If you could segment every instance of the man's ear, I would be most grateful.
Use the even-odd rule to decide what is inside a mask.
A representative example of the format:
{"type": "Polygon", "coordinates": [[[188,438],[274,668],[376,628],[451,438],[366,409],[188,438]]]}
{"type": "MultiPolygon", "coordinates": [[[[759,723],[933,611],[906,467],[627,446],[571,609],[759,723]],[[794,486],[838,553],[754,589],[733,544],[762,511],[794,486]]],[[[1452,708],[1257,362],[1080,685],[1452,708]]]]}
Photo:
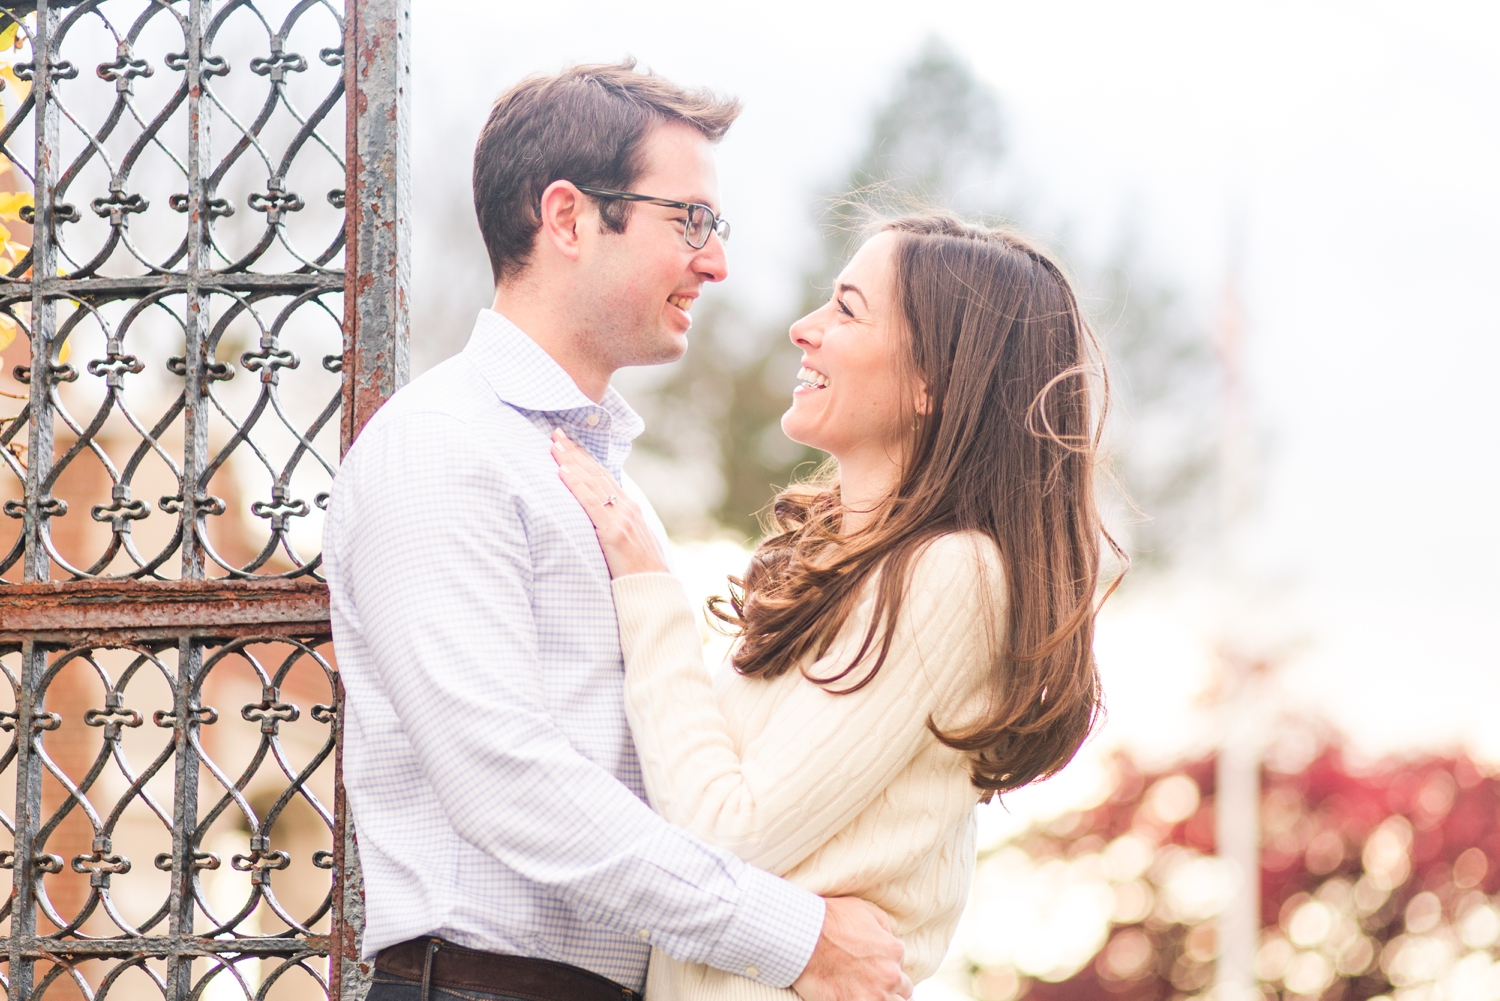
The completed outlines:
{"type": "Polygon", "coordinates": [[[557,180],[548,185],[543,191],[540,201],[541,239],[570,261],[576,261],[580,254],[580,242],[581,222],[596,211],[592,203],[569,180],[557,180]]]}

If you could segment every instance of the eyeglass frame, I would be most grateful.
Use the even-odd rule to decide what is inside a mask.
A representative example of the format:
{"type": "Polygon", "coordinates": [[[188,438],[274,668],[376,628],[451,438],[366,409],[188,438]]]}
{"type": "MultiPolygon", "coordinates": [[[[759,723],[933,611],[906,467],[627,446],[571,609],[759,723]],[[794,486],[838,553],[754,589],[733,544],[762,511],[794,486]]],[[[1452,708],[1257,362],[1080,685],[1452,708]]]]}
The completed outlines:
{"type": "Polygon", "coordinates": [[[688,211],[689,215],[684,228],[684,238],[690,248],[697,250],[703,249],[712,235],[717,232],[722,241],[728,241],[732,225],[706,204],[682,202],[635,193],[574,184],[579,191],[597,198],[645,203],[688,211]],[[693,210],[701,210],[707,213],[710,220],[706,235],[701,244],[695,246],[687,237],[687,231],[691,223],[693,210]]]}

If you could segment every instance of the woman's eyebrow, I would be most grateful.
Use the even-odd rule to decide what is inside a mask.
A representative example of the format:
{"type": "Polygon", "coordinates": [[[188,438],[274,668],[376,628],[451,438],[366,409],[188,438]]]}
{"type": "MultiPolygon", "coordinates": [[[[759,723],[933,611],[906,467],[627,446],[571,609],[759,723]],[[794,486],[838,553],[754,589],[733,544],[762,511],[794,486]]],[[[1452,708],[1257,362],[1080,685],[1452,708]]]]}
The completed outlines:
{"type": "Polygon", "coordinates": [[[836,289],[840,296],[849,293],[857,294],[861,299],[863,308],[868,311],[868,302],[862,291],[856,286],[847,282],[842,282],[837,285],[836,289]]]}

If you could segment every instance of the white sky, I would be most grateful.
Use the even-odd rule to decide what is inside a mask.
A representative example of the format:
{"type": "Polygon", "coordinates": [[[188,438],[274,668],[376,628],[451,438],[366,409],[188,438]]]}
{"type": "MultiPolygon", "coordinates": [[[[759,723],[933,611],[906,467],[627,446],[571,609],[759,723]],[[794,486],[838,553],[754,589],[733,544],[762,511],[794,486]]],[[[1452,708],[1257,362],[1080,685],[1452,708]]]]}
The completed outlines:
{"type": "MultiPolygon", "coordinates": [[[[741,96],[747,108],[719,154],[726,213],[735,223],[730,284],[736,299],[765,316],[785,312],[808,252],[807,203],[839,178],[897,72],[930,32],[943,37],[1000,95],[1029,214],[1086,252],[1107,249],[1129,220],[1143,238],[1152,268],[1179,286],[1209,316],[1224,282],[1229,245],[1242,233],[1251,409],[1269,456],[1257,477],[1262,503],[1240,546],[1245,568],[1227,617],[1202,580],[1183,581],[1174,594],[1137,595],[1110,612],[1101,629],[1100,653],[1115,706],[1111,741],[1189,740],[1188,705],[1204,680],[1210,639],[1223,621],[1253,643],[1288,650],[1278,684],[1293,704],[1320,706],[1370,750],[1471,745],[1500,762],[1497,545],[1494,370],[1500,357],[1500,6],[1490,3],[1225,3],[1013,2],[676,4],[671,2],[499,4],[486,0],[420,0],[413,15],[418,257],[474,239],[439,222],[439,207],[467,201],[467,160],[490,99],[524,74],[628,54],[683,83],[706,84],[741,96]]],[[[474,297],[473,289],[426,278],[416,295],[474,297]]]]}

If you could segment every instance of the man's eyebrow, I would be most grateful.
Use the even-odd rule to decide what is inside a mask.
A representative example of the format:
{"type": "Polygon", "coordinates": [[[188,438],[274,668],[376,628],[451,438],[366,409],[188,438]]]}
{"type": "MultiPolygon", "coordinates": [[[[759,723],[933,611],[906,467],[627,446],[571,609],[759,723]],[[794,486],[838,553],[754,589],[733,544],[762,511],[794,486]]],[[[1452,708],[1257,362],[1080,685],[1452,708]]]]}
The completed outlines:
{"type": "Polygon", "coordinates": [[[863,292],[856,286],[850,283],[844,282],[840,282],[836,287],[836,291],[841,295],[848,293],[853,293],[859,296],[865,309],[868,310],[868,302],[863,292]]]}

